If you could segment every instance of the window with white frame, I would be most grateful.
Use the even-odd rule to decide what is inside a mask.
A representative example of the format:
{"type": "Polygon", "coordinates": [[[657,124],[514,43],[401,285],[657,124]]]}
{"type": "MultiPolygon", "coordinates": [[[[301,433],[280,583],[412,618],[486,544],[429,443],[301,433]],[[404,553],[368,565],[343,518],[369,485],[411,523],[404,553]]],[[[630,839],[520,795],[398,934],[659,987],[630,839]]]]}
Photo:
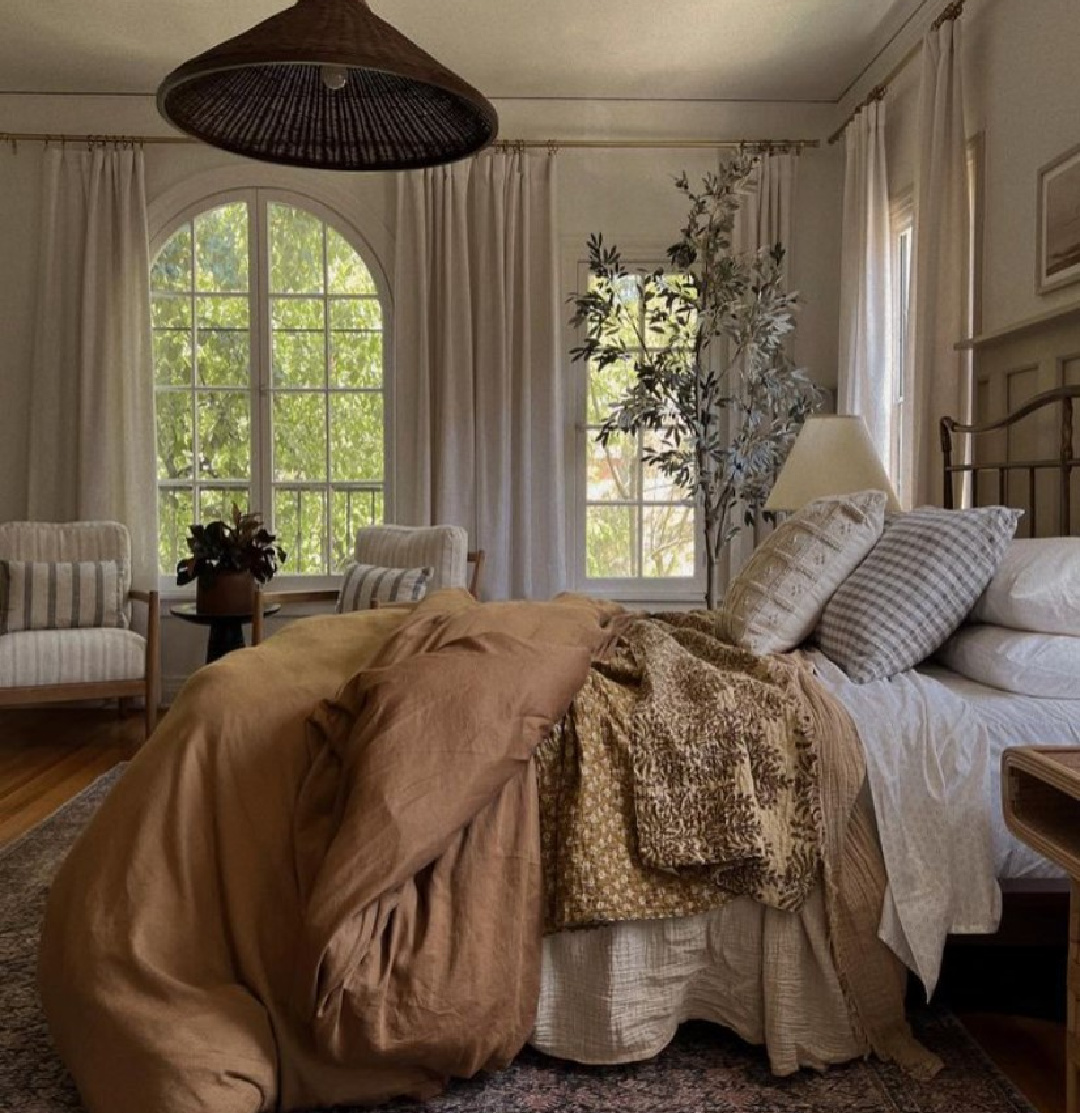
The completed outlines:
{"type": "Polygon", "coordinates": [[[652,597],[700,591],[697,514],[693,498],[656,468],[645,463],[642,455],[653,433],[617,434],[601,445],[598,435],[613,406],[634,382],[633,354],[643,350],[645,309],[650,295],[650,280],[628,278],[619,294],[632,309],[638,323],[624,338],[630,359],[602,369],[593,364],[583,367],[578,403],[578,492],[575,533],[578,540],[578,583],[596,592],[633,597],[652,597]]]}
{"type": "Polygon", "coordinates": [[[185,540],[189,524],[227,516],[232,504],[262,512],[288,552],[287,573],[318,576],[338,570],[349,556],[357,528],[383,521],[387,446],[385,431],[384,307],[372,273],[354,242],[316,205],[267,191],[254,190],[215,199],[212,205],[186,215],[173,229],[156,256],[151,273],[158,472],[159,568],[167,576],[187,553],[185,540]]]}

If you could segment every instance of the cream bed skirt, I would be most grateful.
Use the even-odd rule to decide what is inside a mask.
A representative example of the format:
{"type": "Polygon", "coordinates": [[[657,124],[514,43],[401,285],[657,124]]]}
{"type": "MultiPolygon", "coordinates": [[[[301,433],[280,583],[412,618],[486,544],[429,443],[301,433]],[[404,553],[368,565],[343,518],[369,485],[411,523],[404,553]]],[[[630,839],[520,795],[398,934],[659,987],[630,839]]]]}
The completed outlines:
{"type": "Polygon", "coordinates": [[[540,999],[531,1044],[543,1053],[584,1063],[615,1064],[651,1058],[668,1044],[680,1023],[693,1019],[717,1022],[752,1044],[764,1044],[774,1074],[787,1076],[802,1067],[819,1069],[867,1054],[867,1045],[853,1031],[828,942],[822,888],[818,887],[798,913],[781,912],[742,898],[696,917],[630,922],[554,934],[544,940],[540,999]]]}

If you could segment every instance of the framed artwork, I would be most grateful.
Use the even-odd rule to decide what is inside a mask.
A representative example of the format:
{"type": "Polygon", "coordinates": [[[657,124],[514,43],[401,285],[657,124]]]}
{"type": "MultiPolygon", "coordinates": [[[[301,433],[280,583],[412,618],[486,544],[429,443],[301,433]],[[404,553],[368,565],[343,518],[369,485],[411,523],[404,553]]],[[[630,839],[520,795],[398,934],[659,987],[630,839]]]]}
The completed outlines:
{"type": "Polygon", "coordinates": [[[1040,169],[1038,175],[1038,238],[1036,290],[1042,294],[1080,280],[1080,145],[1066,152],[1040,169]]]}

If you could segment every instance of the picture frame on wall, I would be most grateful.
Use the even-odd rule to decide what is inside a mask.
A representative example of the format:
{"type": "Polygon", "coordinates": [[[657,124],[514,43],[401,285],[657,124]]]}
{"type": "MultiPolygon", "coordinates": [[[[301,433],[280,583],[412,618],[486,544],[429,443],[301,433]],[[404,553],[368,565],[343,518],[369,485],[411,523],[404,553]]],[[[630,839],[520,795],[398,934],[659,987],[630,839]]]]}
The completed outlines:
{"type": "Polygon", "coordinates": [[[1080,144],[1040,168],[1038,173],[1037,262],[1036,289],[1040,295],[1080,281],[1080,144]]]}

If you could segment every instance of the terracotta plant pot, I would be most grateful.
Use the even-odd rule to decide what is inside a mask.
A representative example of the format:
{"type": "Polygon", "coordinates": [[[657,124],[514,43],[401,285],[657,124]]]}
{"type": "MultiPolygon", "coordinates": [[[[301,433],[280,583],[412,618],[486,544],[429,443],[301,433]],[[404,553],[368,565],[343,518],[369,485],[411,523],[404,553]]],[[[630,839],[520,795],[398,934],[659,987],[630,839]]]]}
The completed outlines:
{"type": "Polygon", "coordinates": [[[197,578],[196,609],[199,614],[230,616],[251,615],[255,601],[255,579],[249,572],[218,571],[197,578]]]}

